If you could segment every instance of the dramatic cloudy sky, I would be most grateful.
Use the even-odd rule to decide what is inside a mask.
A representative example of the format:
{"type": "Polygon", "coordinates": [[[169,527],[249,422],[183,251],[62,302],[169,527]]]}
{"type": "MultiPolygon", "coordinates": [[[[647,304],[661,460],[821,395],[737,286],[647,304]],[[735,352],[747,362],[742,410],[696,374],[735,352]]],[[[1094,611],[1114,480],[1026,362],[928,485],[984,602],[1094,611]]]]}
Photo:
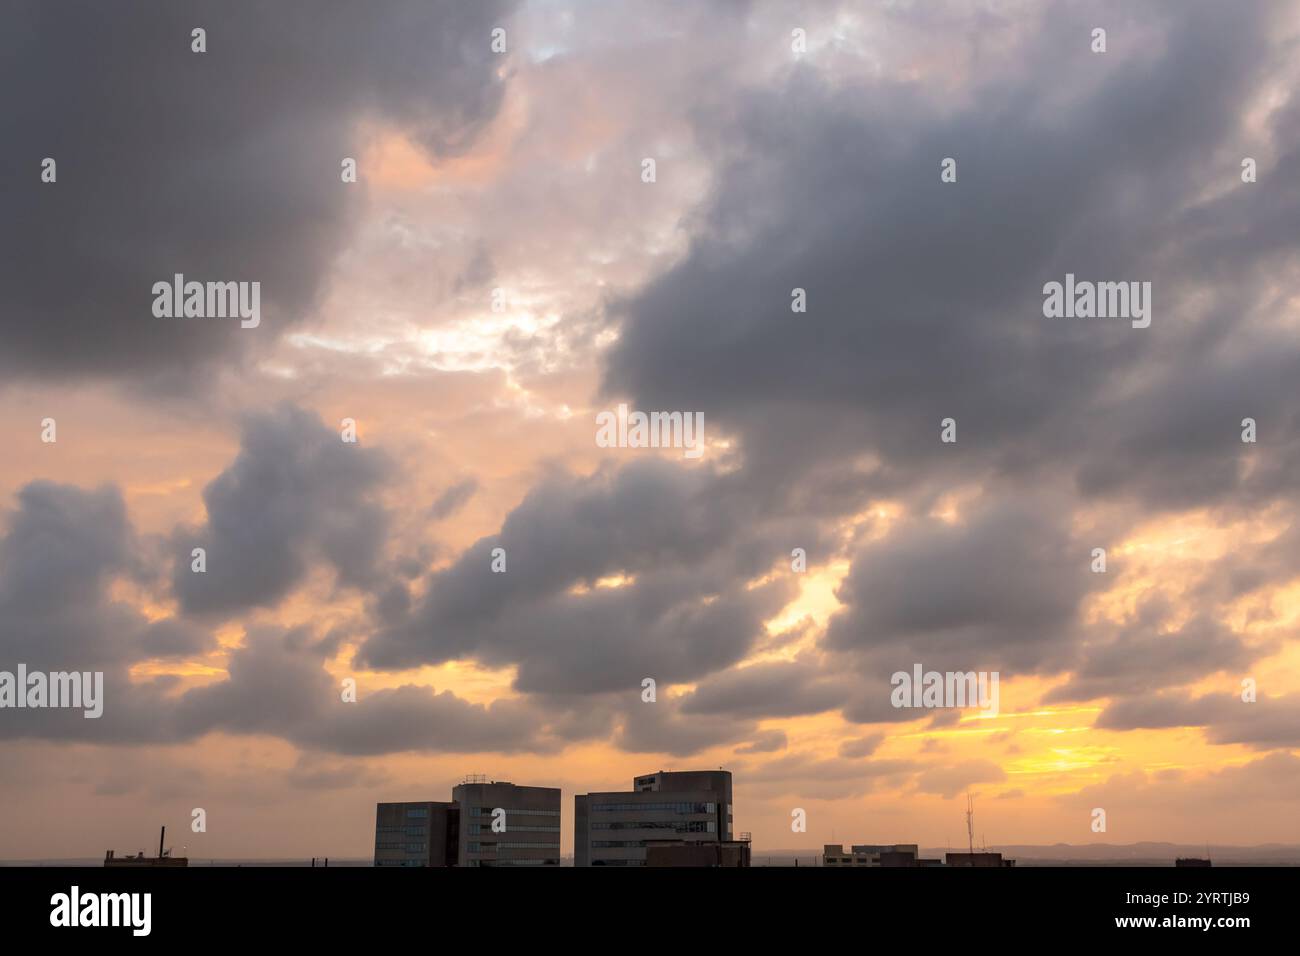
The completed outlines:
{"type": "Polygon", "coordinates": [[[1293,3],[745,0],[424,0],[190,4],[7,3],[0,52],[0,668],[103,670],[105,714],[0,710],[0,858],[87,856],[144,846],[165,822],[193,857],[368,855],[377,800],[442,799],[466,772],[565,789],[565,847],[574,792],[626,788],[638,772],[724,766],[736,774],[736,824],[763,849],[837,842],[958,842],[968,790],[987,842],[1300,842],[1300,55],[1300,10],[1293,3]],[[897,710],[889,704],[889,675],[915,666],[1000,673],[1000,712],[897,710]],[[616,405],[704,414],[706,453],[598,447],[595,415],[616,405]],[[154,318],[151,285],[172,277],[261,282],[262,321],[154,318]],[[1152,322],[1044,318],[1042,286],[1065,277],[1152,283],[1152,322]],[[208,811],[208,833],[186,832],[192,807],[208,811]],[[807,811],[807,834],[790,833],[791,809],[807,811]],[[1092,808],[1107,810],[1108,832],[1091,832],[1092,808]],[[194,27],[207,30],[207,53],[190,52],[194,27]]]}

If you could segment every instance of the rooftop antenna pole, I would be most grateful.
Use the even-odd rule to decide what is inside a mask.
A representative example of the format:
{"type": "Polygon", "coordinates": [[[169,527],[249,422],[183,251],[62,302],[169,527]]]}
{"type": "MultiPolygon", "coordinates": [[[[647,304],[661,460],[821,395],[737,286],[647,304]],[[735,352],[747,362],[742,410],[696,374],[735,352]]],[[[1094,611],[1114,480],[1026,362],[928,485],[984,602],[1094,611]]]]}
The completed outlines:
{"type": "Polygon", "coordinates": [[[969,792],[967,795],[967,809],[966,813],[967,823],[969,852],[973,856],[973,799],[969,792]]]}
{"type": "Polygon", "coordinates": [[[165,825],[161,827],[160,838],[159,851],[158,855],[160,858],[164,856],[165,825]]]}

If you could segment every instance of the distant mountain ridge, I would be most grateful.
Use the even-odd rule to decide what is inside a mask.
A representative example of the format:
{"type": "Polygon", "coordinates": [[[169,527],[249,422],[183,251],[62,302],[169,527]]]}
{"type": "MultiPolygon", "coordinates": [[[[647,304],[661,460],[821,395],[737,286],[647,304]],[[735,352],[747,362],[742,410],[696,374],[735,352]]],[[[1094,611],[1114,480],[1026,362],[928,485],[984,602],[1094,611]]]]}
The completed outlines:
{"type": "MultiPolygon", "coordinates": [[[[1167,859],[1171,861],[1179,857],[1191,857],[1217,859],[1226,863],[1229,859],[1255,863],[1266,862],[1300,864],[1300,846],[1274,843],[1253,846],[1200,844],[1180,844],[1168,842],[1144,841],[1130,844],[1110,844],[1106,843],[1034,845],[996,845],[988,848],[1013,858],[1052,860],[1102,860],[1115,861],[1147,859],[1167,859]]],[[[934,850],[926,853],[938,853],[946,851],[934,850]]]]}
{"type": "MultiPolygon", "coordinates": [[[[1023,865],[1037,863],[1049,864],[1070,863],[1076,864],[1171,865],[1180,857],[1210,858],[1212,862],[1221,865],[1300,865],[1300,844],[1269,843],[1251,846],[1210,844],[1184,844],[1168,842],[1144,841],[1130,844],[1093,843],[1083,844],[1058,843],[1049,845],[1023,844],[987,844],[988,851],[999,852],[1023,865]]],[[[755,862],[769,857],[773,863],[782,858],[799,858],[803,866],[822,854],[819,847],[792,849],[753,849],[755,862]]],[[[920,853],[923,858],[942,858],[946,852],[965,852],[966,845],[947,847],[921,847],[920,853]]],[[[846,848],[853,844],[844,842],[846,848]]]]}

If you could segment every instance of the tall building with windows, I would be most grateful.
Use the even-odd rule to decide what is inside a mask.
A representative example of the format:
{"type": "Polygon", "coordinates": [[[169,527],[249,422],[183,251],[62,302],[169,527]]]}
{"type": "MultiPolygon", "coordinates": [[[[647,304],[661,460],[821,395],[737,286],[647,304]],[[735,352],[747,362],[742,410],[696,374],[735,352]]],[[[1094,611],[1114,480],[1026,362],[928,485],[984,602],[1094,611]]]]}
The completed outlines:
{"type": "Polygon", "coordinates": [[[560,821],[561,791],[557,788],[523,786],[473,777],[452,789],[453,800],[460,810],[458,865],[471,867],[484,866],[560,866],[560,821]]]}
{"type": "Polygon", "coordinates": [[[719,845],[732,842],[732,773],[725,771],[658,772],[634,778],[633,791],[591,793],[575,796],[575,866],[646,866],[648,844],[719,845]]]}
{"type": "Polygon", "coordinates": [[[377,804],[374,865],[386,867],[399,866],[405,867],[452,866],[456,864],[460,829],[460,814],[456,803],[440,802],[401,802],[377,804]]]}

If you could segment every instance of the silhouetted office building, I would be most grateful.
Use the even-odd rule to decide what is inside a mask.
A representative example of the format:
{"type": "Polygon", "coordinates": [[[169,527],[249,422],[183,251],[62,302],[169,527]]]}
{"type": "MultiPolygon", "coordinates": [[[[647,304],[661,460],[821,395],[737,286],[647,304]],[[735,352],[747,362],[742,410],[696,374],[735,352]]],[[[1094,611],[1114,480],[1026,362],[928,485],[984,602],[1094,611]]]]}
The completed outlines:
{"type": "Polygon", "coordinates": [[[845,851],[842,845],[824,845],[822,862],[825,867],[862,867],[934,865],[939,861],[922,861],[918,859],[919,847],[915,844],[897,844],[893,845],[853,845],[850,851],[845,851]]]}
{"type": "Polygon", "coordinates": [[[881,852],[878,857],[878,866],[883,867],[940,867],[944,863],[938,858],[920,858],[911,850],[901,852],[889,851],[881,852]]]}
{"type": "Polygon", "coordinates": [[[460,826],[460,809],[452,802],[398,802],[377,804],[374,866],[441,867],[456,865],[460,826]]]}
{"type": "Polygon", "coordinates": [[[1003,859],[999,852],[950,852],[945,855],[946,865],[952,867],[981,867],[1006,868],[1015,866],[1015,860],[1003,859]]]}
{"type": "Polygon", "coordinates": [[[742,834],[742,840],[713,843],[675,841],[646,841],[645,867],[747,867],[751,865],[751,845],[747,834],[742,834]]]}
{"type": "Polygon", "coordinates": [[[135,856],[129,856],[125,857],[117,856],[114,850],[107,850],[103,866],[120,868],[133,867],[188,867],[188,857],[173,857],[168,853],[158,857],[145,857],[142,850],[135,856]]]}
{"type": "MultiPolygon", "coordinates": [[[[658,858],[694,859],[689,852],[668,848],[701,843],[716,846],[736,842],[732,840],[732,775],[726,771],[659,772],[635,778],[632,792],[606,792],[575,796],[575,866],[646,866],[648,843],[659,843],[665,845],[658,858]]],[[[735,848],[727,859],[734,859],[742,852],[735,848]]],[[[748,862],[748,843],[743,858],[748,862]]],[[[721,849],[715,859],[724,859],[721,849]]]]}
{"type": "Polygon", "coordinates": [[[1178,868],[1190,867],[1193,868],[1200,868],[1211,867],[1212,863],[1210,859],[1202,858],[1176,858],[1175,865],[1178,868]]]}
{"type": "Polygon", "coordinates": [[[452,790],[453,801],[460,807],[458,866],[560,866],[560,817],[561,791],[557,788],[518,786],[508,782],[490,782],[480,778],[469,778],[452,790]],[[493,829],[494,820],[498,820],[498,832],[493,829]]]}
{"type": "Polygon", "coordinates": [[[118,857],[113,850],[107,850],[103,866],[112,868],[165,867],[188,867],[188,857],[175,857],[170,850],[165,847],[165,837],[166,827],[162,826],[160,830],[158,857],[146,857],[142,849],[135,857],[118,857]]]}

